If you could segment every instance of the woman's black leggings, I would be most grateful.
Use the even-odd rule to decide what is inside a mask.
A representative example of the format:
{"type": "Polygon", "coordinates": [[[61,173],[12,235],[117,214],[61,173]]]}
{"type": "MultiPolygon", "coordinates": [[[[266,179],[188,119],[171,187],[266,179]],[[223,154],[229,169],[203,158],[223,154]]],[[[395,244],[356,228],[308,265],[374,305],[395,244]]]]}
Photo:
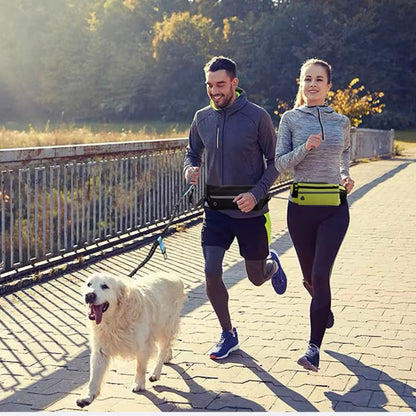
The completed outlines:
{"type": "Polygon", "coordinates": [[[298,257],[304,280],[312,285],[313,291],[310,307],[310,321],[311,325],[310,342],[320,347],[324,336],[331,306],[330,276],[335,259],[347,230],[349,223],[349,208],[346,201],[339,206],[301,206],[289,201],[287,213],[288,229],[298,257]]]}

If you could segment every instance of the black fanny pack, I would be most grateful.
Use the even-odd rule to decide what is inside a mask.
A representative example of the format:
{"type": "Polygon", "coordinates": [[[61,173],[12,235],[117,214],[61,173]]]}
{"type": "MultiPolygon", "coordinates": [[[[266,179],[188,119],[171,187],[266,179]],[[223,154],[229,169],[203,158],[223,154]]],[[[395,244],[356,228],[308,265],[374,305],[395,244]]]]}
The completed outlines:
{"type": "MultiPolygon", "coordinates": [[[[225,210],[232,209],[234,210],[239,209],[237,205],[233,200],[238,194],[249,192],[253,187],[253,185],[210,185],[206,184],[205,187],[205,200],[210,208],[216,210],[225,210]]],[[[253,210],[259,210],[263,208],[271,198],[271,195],[268,193],[256,204],[253,210]]]]}

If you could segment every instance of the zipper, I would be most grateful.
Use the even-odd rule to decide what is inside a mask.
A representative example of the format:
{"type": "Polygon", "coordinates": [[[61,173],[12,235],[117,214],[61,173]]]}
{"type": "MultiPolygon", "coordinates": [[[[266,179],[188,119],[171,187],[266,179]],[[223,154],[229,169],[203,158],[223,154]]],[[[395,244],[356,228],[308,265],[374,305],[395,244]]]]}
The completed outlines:
{"type": "Polygon", "coordinates": [[[220,130],[219,126],[217,126],[216,141],[216,147],[218,150],[219,146],[219,136],[220,130]]]}
{"type": "Polygon", "coordinates": [[[325,138],[324,128],[323,125],[321,117],[320,109],[321,108],[317,107],[318,115],[318,119],[321,127],[322,135],[322,140],[326,139],[325,138]]]}
{"type": "Polygon", "coordinates": [[[219,195],[211,194],[210,196],[211,198],[220,199],[225,199],[225,200],[229,199],[233,199],[237,196],[235,195],[219,195]]]}
{"type": "Polygon", "coordinates": [[[334,193],[339,192],[339,185],[333,184],[318,184],[310,185],[304,184],[300,185],[299,183],[293,183],[291,186],[291,196],[297,199],[298,195],[300,189],[303,193],[312,193],[310,194],[319,193],[334,193]],[[307,191],[309,188],[311,191],[307,191]]]}
{"type": "Polygon", "coordinates": [[[296,184],[296,185],[298,188],[307,189],[338,189],[339,185],[333,184],[325,184],[319,185],[319,184],[315,186],[311,185],[300,185],[296,184]]]}

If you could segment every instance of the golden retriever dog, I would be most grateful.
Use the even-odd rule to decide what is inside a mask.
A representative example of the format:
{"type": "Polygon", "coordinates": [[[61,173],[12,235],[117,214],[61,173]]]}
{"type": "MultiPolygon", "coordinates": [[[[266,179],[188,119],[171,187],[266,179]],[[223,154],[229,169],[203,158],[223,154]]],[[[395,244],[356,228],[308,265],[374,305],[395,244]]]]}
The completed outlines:
{"type": "Polygon", "coordinates": [[[136,281],[127,277],[118,277],[104,273],[97,273],[87,279],[83,291],[84,298],[89,307],[88,317],[91,325],[91,337],[90,378],[87,391],[83,397],[77,400],[77,405],[81,407],[87,406],[99,395],[101,386],[110,358],[118,356],[129,359],[137,359],[136,373],[132,388],[134,392],[145,390],[145,377],[148,361],[151,356],[156,356],[155,366],[150,374],[149,381],[159,380],[163,364],[169,362],[172,357],[172,345],[176,337],[179,327],[179,319],[185,296],[183,283],[178,276],[160,273],[150,275],[146,277],[138,277],[136,281]]]}

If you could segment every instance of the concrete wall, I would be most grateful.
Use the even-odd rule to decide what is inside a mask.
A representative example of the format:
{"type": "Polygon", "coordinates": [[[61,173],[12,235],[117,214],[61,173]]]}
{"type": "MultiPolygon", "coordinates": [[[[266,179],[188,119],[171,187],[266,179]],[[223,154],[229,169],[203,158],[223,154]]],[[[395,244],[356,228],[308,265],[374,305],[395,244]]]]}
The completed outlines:
{"type": "Polygon", "coordinates": [[[393,151],[394,130],[379,130],[363,128],[351,128],[351,160],[353,161],[358,159],[378,157],[381,156],[391,156],[393,151]]]}

